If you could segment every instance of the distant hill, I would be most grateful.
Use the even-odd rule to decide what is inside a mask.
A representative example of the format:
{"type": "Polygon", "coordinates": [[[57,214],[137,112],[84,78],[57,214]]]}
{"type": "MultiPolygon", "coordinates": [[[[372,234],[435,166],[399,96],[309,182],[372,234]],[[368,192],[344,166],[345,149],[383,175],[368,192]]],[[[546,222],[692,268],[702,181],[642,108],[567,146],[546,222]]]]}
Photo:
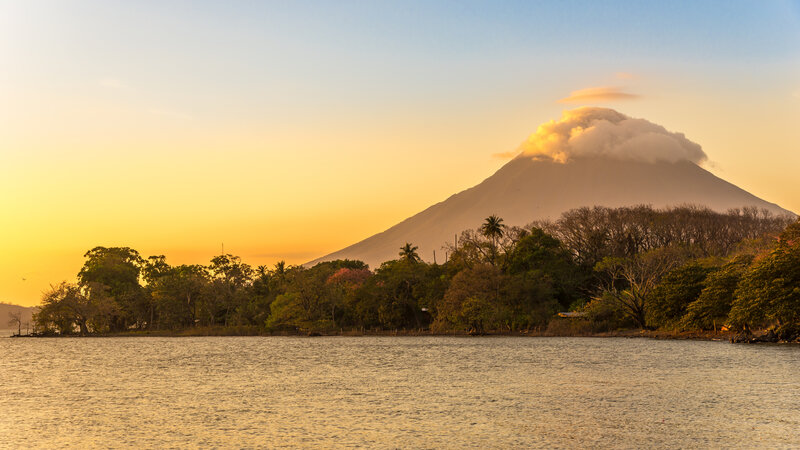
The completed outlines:
{"type": "Polygon", "coordinates": [[[0,302],[0,336],[9,335],[13,327],[13,333],[16,333],[18,327],[9,325],[10,315],[12,313],[21,312],[22,327],[23,333],[24,333],[26,323],[32,324],[32,314],[38,311],[38,307],[26,307],[3,302],[0,302]]]}
{"type": "MultiPolygon", "coordinates": [[[[519,155],[481,183],[438,203],[384,231],[355,244],[312,261],[308,265],[335,259],[359,259],[376,268],[381,262],[397,258],[400,247],[407,241],[419,247],[419,254],[425,261],[433,261],[433,251],[437,252],[439,263],[444,260],[443,244],[454,241],[454,235],[466,229],[479,227],[486,217],[495,214],[503,218],[505,224],[523,226],[537,220],[558,218],[564,211],[585,206],[621,207],[645,204],[658,208],[688,204],[708,207],[720,213],[738,207],[752,206],[765,209],[776,214],[794,214],[776,205],[759,198],[703,169],[690,159],[700,160],[706,157],[698,145],[687,140],[681,134],[668,132],[661,127],[640,119],[630,119],[612,110],[598,109],[584,109],[560,121],[543,125],[532,138],[550,140],[539,136],[546,125],[555,129],[567,120],[578,122],[588,143],[603,149],[595,152],[579,147],[580,153],[569,155],[575,150],[565,143],[556,152],[534,141],[535,151],[529,152],[523,147],[519,155]],[[632,145],[647,145],[651,141],[657,143],[654,153],[647,153],[647,147],[633,157],[620,152],[629,152],[632,145]],[[599,138],[586,131],[598,123],[605,126],[603,135],[599,138]],[[676,150],[677,158],[664,157],[672,146],[689,150],[676,150]],[[551,152],[561,159],[548,157],[544,152],[551,152]],[[640,128],[644,129],[642,136],[634,134],[640,128]],[[673,136],[677,144],[668,142],[673,136]],[[625,140],[630,134],[637,138],[625,140]]],[[[566,127],[564,142],[572,142],[577,131],[566,127]]]]}

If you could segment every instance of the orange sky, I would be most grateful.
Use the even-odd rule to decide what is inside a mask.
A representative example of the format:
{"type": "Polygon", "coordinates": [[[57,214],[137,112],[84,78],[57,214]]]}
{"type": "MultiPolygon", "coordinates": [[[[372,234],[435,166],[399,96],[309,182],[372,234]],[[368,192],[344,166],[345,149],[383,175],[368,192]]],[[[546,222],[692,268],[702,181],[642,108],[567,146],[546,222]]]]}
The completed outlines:
{"type": "Polygon", "coordinates": [[[360,240],[487,178],[506,161],[491,155],[513,151],[540,123],[560,117],[562,110],[585,104],[612,107],[629,116],[645,118],[702,145],[709,158],[706,169],[756,195],[799,213],[800,197],[796,173],[800,163],[800,23],[793,3],[776,2],[753,11],[741,5],[727,17],[714,16],[713,3],[693,10],[682,29],[673,29],[672,11],[652,5],[636,17],[649,23],[623,22],[637,11],[600,15],[589,2],[565,29],[557,29],[564,14],[555,6],[508,3],[503,10],[484,3],[453,12],[441,5],[375,6],[239,6],[237,10],[199,1],[190,12],[174,5],[86,2],[68,7],[58,2],[0,4],[0,141],[0,233],[0,300],[33,306],[50,283],[74,279],[85,251],[97,245],[134,247],[144,255],[165,254],[171,263],[204,263],[224,248],[252,264],[302,263],[360,240]],[[524,28],[524,17],[552,17],[553,24],[524,28]]]}

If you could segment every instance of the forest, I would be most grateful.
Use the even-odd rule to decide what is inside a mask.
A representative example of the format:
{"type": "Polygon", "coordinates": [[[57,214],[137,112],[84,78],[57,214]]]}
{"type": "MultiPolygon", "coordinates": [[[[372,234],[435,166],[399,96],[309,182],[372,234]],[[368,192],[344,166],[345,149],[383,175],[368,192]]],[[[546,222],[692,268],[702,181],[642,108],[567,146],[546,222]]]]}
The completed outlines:
{"type": "Polygon", "coordinates": [[[444,247],[449,258],[442,264],[422,262],[412,242],[398,248],[398,257],[372,269],[359,260],[335,260],[307,267],[279,262],[272,267],[248,265],[237,256],[225,254],[213,257],[207,265],[170,265],[164,256],[142,257],[136,250],[125,247],[97,247],[88,251],[75,283],[62,282],[49,288],[34,319],[36,335],[98,335],[128,333],[171,332],[178,334],[313,334],[405,332],[444,334],[540,333],[585,335],[632,329],[682,331],[732,330],[746,334],[767,330],[779,340],[800,339],[800,220],[752,208],[733,209],[723,214],[692,205],[656,210],[648,205],[622,208],[588,207],[567,211],[558,220],[537,222],[524,227],[507,226],[494,214],[444,247]]]}

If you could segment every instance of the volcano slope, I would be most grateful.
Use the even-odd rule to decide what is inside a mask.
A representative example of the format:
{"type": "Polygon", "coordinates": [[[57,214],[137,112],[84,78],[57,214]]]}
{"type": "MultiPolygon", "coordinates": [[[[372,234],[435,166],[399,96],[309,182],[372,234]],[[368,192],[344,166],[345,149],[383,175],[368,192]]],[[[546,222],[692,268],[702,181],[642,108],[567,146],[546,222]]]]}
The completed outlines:
{"type": "Polygon", "coordinates": [[[477,227],[492,213],[503,218],[505,224],[522,226],[537,220],[556,219],[565,211],[584,206],[600,206],[613,207],[645,205],[661,208],[688,204],[707,207],[715,211],[724,212],[732,208],[755,207],[777,214],[792,214],[779,206],[761,199],[716,176],[699,166],[706,158],[702,149],[679,133],[672,133],[644,119],[632,119],[613,110],[598,108],[582,108],[565,112],[561,120],[545,123],[521,146],[519,155],[481,183],[432,206],[386,230],[345,248],[312,261],[308,265],[335,259],[360,259],[375,268],[382,262],[397,258],[399,248],[407,242],[419,247],[418,253],[425,261],[433,261],[434,251],[443,256],[442,247],[463,230],[477,227]]]}

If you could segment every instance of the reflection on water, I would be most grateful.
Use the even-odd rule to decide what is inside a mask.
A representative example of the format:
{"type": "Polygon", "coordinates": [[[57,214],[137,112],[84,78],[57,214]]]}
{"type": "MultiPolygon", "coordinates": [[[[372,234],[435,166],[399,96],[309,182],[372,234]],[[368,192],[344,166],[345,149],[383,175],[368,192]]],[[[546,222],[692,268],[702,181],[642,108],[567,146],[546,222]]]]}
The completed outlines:
{"type": "Polygon", "coordinates": [[[183,447],[206,446],[243,447],[520,447],[709,447],[800,447],[800,346],[751,346],[714,342],[660,341],[641,339],[546,338],[350,337],[201,337],[197,338],[110,338],[0,339],[0,447],[183,447]]]}

